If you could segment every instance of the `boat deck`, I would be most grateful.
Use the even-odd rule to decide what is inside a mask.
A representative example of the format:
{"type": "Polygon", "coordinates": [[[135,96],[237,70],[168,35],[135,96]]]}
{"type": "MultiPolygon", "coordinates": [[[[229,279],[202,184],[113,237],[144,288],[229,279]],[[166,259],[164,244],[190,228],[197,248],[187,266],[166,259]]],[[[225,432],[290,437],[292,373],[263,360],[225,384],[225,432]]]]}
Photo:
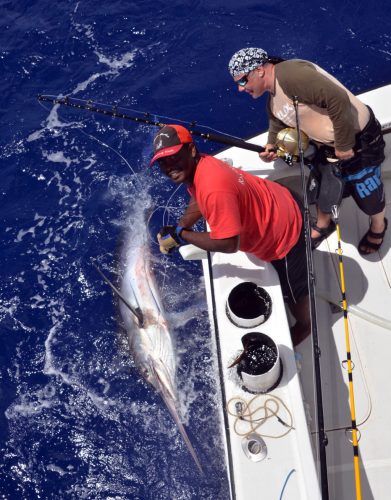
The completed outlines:
{"type": "MultiPolygon", "coordinates": [[[[391,490],[391,433],[385,428],[391,417],[391,407],[387,393],[388,382],[391,378],[391,365],[389,358],[391,351],[391,291],[390,287],[391,235],[387,232],[381,251],[368,258],[361,257],[357,250],[357,243],[368,228],[368,218],[358,211],[350,198],[345,200],[341,209],[340,220],[346,292],[349,309],[349,333],[352,359],[354,363],[353,378],[357,426],[360,432],[359,448],[361,464],[361,483],[363,498],[370,499],[388,498],[391,490]]],[[[322,365],[325,424],[329,442],[327,449],[330,493],[330,498],[348,498],[354,490],[354,480],[351,443],[349,433],[344,430],[351,426],[347,372],[341,360],[346,360],[345,329],[342,314],[332,304],[338,305],[341,296],[339,288],[339,265],[336,251],[338,238],[333,233],[313,255],[317,279],[317,310],[319,325],[319,338],[322,355],[322,365]]],[[[306,399],[313,408],[311,367],[302,361],[301,381],[306,399]]],[[[296,349],[305,360],[311,356],[311,342],[308,338],[296,349]]],[[[384,175],[387,199],[391,201],[391,179],[384,175]]],[[[391,216],[390,201],[385,211],[389,221],[391,216]]]]}
{"type": "MultiPolygon", "coordinates": [[[[222,424],[226,439],[227,461],[231,483],[232,498],[249,500],[263,498],[315,499],[321,497],[318,470],[312,343],[309,337],[293,350],[289,329],[289,321],[282,298],[277,275],[272,266],[240,252],[233,255],[215,253],[206,258],[206,254],[190,248],[182,248],[183,258],[202,258],[211,323],[214,327],[223,399],[226,406],[222,414],[222,424]],[[250,460],[243,449],[246,438],[238,434],[246,432],[245,423],[234,416],[236,397],[248,402],[255,396],[244,389],[235,367],[227,368],[242,350],[242,337],[249,331],[258,331],[270,336],[278,346],[283,368],[281,382],[265,396],[259,396],[252,405],[262,407],[269,396],[281,399],[279,419],[272,417],[255,431],[263,436],[265,446],[258,455],[259,461],[250,460]],[[265,289],[272,299],[272,313],[264,323],[256,327],[244,328],[233,324],[226,312],[228,295],[236,285],[250,281],[265,289]],[[293,430],[286,427],[291,415],[293,420],[293,430]]],[[[368,500],[388,498],[391,490],[391,434],[386,427],[391,418],[391,407],[388,397],[388,386],[391,379],[391,253],[391,228],[387,233],[381,250],[365,259],[357,251],[357,244],[368,228],[368,219],[349,197],[342,202],[340,220],[346,293],[349,310],[348,319],[351,352],[354,365],[353,376],[356,416],[360,439],[359,445],[362,497],[368,500]]],[[[340,306],[341,296],[336,232],[313,253],[316,278],[316,292],[318,332],[320,346],[324,419],[328,442],[326,449],[329,493],[332,499],[355,498],[355,478],[353,470],[353,450],[350,438],[351,416],[349,402],[348,376],[344,361],[346,357],[345,327],[340,306]]],[[[283,183],[300,192],[300,175],[298,166],[288,167],[281,159],[269,165],[261,162],[256,153],[232,148],[218,155],[220,159],[227,159],[235,166],[257,175],[283,183]]],[[[360,96],[373,110],[385,129],[391,125],[391,85],[360,96]]],[[[385,134],[387,145],[383,174],[387,201],[386,215],[391,224],[391,134],[385,134]]],[[[267,138],[263,134],[250,142],[263,145],[267,138]]],[[[255,418],[263,414],[260,408],[255,418]]]]}
{"type": "Polygon", "coordinates": [[[316,498],[314,494],[318,487],[314,460],[302,398],[300,386],[285,308],[277,275],[272,266],[253,259],[240,252],[230,257],[229,264],[224,254],[213,254],[212,259],[214,293],[218,323],[216,330],[227,403],[229,411],[228,422],[230,446],[228,456],[232,469],[233,486],[237,498],[245,498],[249,500],[259,498],[259,489],[255,488],[249,491],[249,484],[256,484],[260,486],[266,482],[271,484],[268,494],[272,498],[279,498],[285,481],[291,471],[295,471],[288,483],[289,497],[293,499],[316,498]],[[267,395],[260,395],[255,399],[253,394],[245,390],[235,367],[228,368],[243,348],[241,338],[250,331],[261,332],[271,337],[278,346],[283,372],[279,385],[267,395]],[[226,315],[226,306],[229,292],[237,285],[244,282],[253,282],[268,292],[272,301],[272,312],[268,320],[260,326],[245,329],[234,325],[226,315]],[[255,417],[263,418],[265,414],[263,407],[267,399],[278,398],[267,405],[273,410],[279,405],[278,416],[289,425],[289,412],[293,417],[293,430],[287,433],[288,429],[275,418],[268,419],[257,431],[264,439],[267,449],[265,458],[259,462],[253,462],[245,456],[242,448],[247,439],[239,434],[251,431],[251,427],[239,421],[237,431],[233,428],[237,419],[234,402],[240,399],[248,403],[254,399],[249,411],[255,413],[255,417]],[[283,403],[289,411],[283,408],[283,403]]]}

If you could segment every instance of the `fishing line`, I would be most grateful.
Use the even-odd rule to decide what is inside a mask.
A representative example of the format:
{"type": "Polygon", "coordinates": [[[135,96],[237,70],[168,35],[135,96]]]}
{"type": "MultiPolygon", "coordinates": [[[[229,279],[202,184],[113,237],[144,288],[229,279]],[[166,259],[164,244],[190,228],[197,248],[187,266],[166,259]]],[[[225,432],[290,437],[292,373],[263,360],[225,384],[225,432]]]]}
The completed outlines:
{"type": "MultiPolygon", "coordinates": [[[[162,218],[162,226],[166,226],[165,216],[168,211],[167,209],[168,205],[172,198],[182,185],[180,183],[171,194],[164,208],[164,210],[162,218]]],[[[169,258],[168,256],[164,256],[163,263],[164,269],[164,273],[162,285],[162,289],[165,290],[166,288],[166,284],[167,270],[169,266],[169,258]]],[[[155,242],[156,246],[157,245],[159,243],[155,242]]],[[[168,223],[168,218],[167,221],[168,223]]]]}
{"type": "MultiPolygon", "coordinates": [[[[146,221],[146,225],[149,227],[153,216],[160,210],[162,210],[165,212],[173,211],[177,209],[179,207],[173,206],[163,205],[159,205],[154,209],[148,217],[146,221]]],[[[158,242],[149,234],[149,237],[150,243],[156,246],[159,246],[158,242]]],[[[161,225],[164,226],[164,214],[162,217],[162,221],[161,225]]]]}
{"type": "MultiPolygon", "coordinates": [[[[182,186],[182,184],[179,184],[171,194],[168,200],[167,201],[166,205],[164,208],[164,210],[162,218],[162,224],[163,226],[167,225],[167,224],[169,220],[169,214],[168,205],[173,197],[182,186]],[[166,219],[166,214],[167,216],[167,222],[166,219]]],[[[183,207],[183,203],[182,206],[176,208],[181,208],[183,207]]]]}
{"type": "Polygon", "coordinates": [[[351,355],[350,341],[348,321],[348,312],[346,296],[344,268],[342,254],[343,254],[341,242],[339,219],[339,209],[337,205],[333,205],[332,208],[332,213],[336,226],[338,245],[339,266],[340,276],[340,282],[345,333],[345,342],[346,346],[348,374],[349,390],[349,396],[351,419],[352,426],[351,427],[352,433],[353,455],[356,493],[356,499],[361,500],[362,496],[361,489],[359,454],[357,432],[353,378],[353,369],[351,355]]]}
{"type": "MultiPolygon", "coordinates": [[[[143,187],[142,182],[138,179],[138,175],[123,155],[118,151],[106,143],[91,134],[87,133],[78,127],[74,127],[79,131],[86,136],[100,144],[100,145],[109,149],[119,156],[127,166],[137,180],[137,182],[142,189],[143,187]]],[[[97,266],[93,260],[91,260],[92,265],[93,265],[101,276],[106,282],[113,290],[122,301],[132,312],[137,318],[141,326],[143,322],[142,316],[139,311],[134,311],[126,300],[121,293],[102,272],[97,266]]],[[[42,102],[40,102],[41,106],[50,113],[50,110],[46,108],[42,102]]],[[[68,124],[72,125],[72,121],[64,120],[68,124]]]]}
{"type": "MultiPolygon", "coordinates": [[[[77,126],[73,128],[75,128],[83,134],[91,139],[95,140],[97,142],[101,145],[111,150],[120,157],[130,170],[131,171],[133,175],[137,177],[137,173],[135,171],[131,166],[124,156],[119,153],[119,152],[109,145],[91,134],[87,133],[77,126]]],[[[40,101],[39,101],[41,106],[47,111],[50,113],[50,110],[40,101]]],[[[73,123],[65,119],[64,118],[64,122],[70,125],[73,125],[73,123]]],[[[82,120],[82,123],[86,122],[88,120],[82,120]]]]}

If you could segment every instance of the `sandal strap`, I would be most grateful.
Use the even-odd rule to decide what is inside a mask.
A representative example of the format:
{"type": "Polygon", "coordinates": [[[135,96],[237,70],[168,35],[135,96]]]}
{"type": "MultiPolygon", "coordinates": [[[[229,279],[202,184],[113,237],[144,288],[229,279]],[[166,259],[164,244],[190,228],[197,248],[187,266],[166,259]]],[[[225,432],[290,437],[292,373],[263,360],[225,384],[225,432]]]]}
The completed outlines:
{"type": "Polygon", "coordinates": [[[313,237],[311,237],[311,243],[312,249],[316,249],[321,243],[324,240],[331,234],[335,231],[336,227],[334,221],[330,221],[329,226],[325,228],[319,228],[316,224],[315,222],[311,223],[311,228],[315,229],[318,233],[319,231],[319,236],[313,237]]]}
{"type": "Polygon", "coordinates": [[[316,230],[319,234],[320,236],[314,238],[316,239],[320,237],[327,236],[333,232],[334,232],[335,228],[335,225],[333,221],[330,221],[329,226],[322,228],[318,227],[316,223],[312,223],[311,226],[312,229],[316,230]]]}
{"type": "Polygon", "coordinates": [[[312,224],[314,225],[311,225],[311,228],[315,230],[319,233],[319,237],[323,236],[327,231],[327,228],[321,228],[316,225],[316,224],[312,224]]]}
{"type": "Polygon", "coordinates": [[[388,222],[387,218],[384,219],[385,225],[384,230],[380,233],[376,233],[369,229],[366,235],[376,239],[384,238],[386,231],[388,227],[388,222]]]}
{"type": "Polygon", "coordinates": [[[366,234],[364,239],[360,242],[359,247],[364,247],[373,249],[377,251],[378,250],[379,250],[383,242],[379,243],[375,243],[368,240],[367,238],[368,234],[366,234]]]}
{"type": "Polygon", "coordinates": [[[373,253],[366,250],[373,249],[374,251],[378,251],[383,243],[384,237],[386,231],[388,226],[388,221],[385,217],[385,227],[382,233],[374,233],[369,229],[363,237],[359,243],[358,250],[360,254],[365,256],[373,253]],[[381,243],[375,243],[368,240],[368,236],[374,238],[382,239],[381,243]]]}

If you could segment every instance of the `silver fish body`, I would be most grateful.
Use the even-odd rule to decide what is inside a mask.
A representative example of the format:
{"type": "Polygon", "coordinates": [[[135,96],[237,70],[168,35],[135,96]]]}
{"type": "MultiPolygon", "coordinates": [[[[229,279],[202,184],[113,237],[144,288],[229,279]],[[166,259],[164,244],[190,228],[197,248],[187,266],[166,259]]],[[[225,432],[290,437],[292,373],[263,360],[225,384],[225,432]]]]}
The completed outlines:
{"type": "Polygon", "coordinates": [[[174,351],[172,339],[162,306],[159,293],[151,268],[151,257],[149,241],[149,234],[144,225],[130,235],[123,250],[122,261],[124,270],[120,288],[121,295],[128,305],[121,299],[120,304],[120,311],[128,337],[130,351],[136,366],[146,381],[158,391],[171,414],[198,468],[202,473],[202,467],[179,416],[175,377],[176,367],[174,351]],[[140,315],[138,319],[130,310],[129,306],[140,315]]]}

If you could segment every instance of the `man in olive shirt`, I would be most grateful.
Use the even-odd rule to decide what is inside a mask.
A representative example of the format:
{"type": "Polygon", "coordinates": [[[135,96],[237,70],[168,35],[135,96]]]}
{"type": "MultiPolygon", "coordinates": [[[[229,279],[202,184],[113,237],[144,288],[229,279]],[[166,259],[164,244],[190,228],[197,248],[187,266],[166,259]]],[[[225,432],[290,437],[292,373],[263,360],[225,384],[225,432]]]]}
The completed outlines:
{"type": "MultiPolygon", "coordinates": [[[[301,129],[318,147],[318,152],[315,162],[328,165],[326,158],[332,156],[340,161],[338,169],[332,169],[342,176],[344,187],[343,196],[352,196],[361,210],[370,217],[370,227],[358,245],[359,252],[363,255],[371,254],[380,248],[386,229],[384,188],[380,176],[380,167],[384,157],[384,143],[379,124],[370,109],[342,85],[339,81],[315,64],[302,60],[286,60],[270,56],[261,48],[246,48],[234,53],[229,64],[229,70],[240,91],[248,93],[255,99],[269,91],[267,107],[269,118],[269,134],[265,152],[259,155],[263,161],[272,161],[276,159],[275,145],[278,132],[287,127],[296,127],[296,117],[292,97],[297,96],[299,101],[298,110],[301,129]]],[[[311,230],[312,247],[316,248],[336,227],[331,218],[331,206],[324,202],[320,203],[318,197],[317,220],[311,230]]],[[[320,191],[322,191],[322,178],[320,178],[320,191]]]]}

